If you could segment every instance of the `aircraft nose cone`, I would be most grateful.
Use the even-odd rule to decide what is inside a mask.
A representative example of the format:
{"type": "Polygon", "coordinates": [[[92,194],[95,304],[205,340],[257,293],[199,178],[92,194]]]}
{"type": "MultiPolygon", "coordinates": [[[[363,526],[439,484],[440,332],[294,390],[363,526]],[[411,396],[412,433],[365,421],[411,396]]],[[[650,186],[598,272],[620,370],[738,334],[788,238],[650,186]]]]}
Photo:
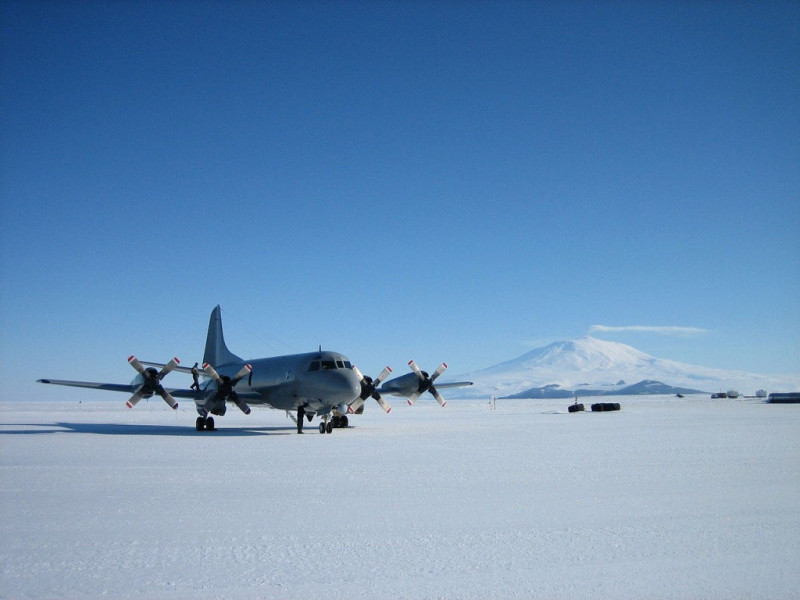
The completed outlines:
{"type": "Polygon", "coordinates": [[[328,389],[328,393],[331,397],[343,402],[349,402],[357,397],[361,391],[361,386],[354,372],[347,370],[337,370],[328,373],[329,377],[327,378],[326,385],[328,389]]]}

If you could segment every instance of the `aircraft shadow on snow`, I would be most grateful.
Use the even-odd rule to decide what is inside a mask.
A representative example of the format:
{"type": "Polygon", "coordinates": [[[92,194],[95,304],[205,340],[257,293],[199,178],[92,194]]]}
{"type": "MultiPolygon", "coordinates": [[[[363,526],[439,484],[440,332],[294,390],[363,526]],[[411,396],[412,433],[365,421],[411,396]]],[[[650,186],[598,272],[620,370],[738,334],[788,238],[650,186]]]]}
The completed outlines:
{"type": "MultiPolygon", "coordinates": [[[[79,423],[56,422],[50,423],[4,424],[10,426],[26,427],[29,429],[5,430],[0,430],[0,436],[9,435],[17,435],[79,433],[101,435],[162,436],[183,436],[196,437],[194,430],[188,430],[185,426],[171,425],[79,423]]],[[[262,426],[258,427],[228,427],[214,431],[213,436],[228,437],[236,437],[274,435],[289,435],[297,430],[294,426],[262,426]]]]}

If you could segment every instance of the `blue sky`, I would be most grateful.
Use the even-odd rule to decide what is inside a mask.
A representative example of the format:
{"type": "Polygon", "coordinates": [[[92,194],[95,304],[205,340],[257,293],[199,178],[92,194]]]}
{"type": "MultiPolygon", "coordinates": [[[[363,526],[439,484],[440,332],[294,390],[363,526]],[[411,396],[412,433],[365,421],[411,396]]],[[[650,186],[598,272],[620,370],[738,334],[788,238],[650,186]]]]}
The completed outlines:
{"type": "Polygon", "coordinates": [[[53,391],[31,383],[40,376],[126,382],[133,374],[125,358],[200,360],[210,310],[221,303],[228,342],[234,352],[249,357],[327,348],[342,351],[367,373],[389,364],[402,373],[410,357],[429,369],[446,360],[453,375],[489,366],[555,340],[594,335],[627,343],[659,357],[721,368],[773,373],[800,372],[800,240],[800,5],[792,2],[299,2],[3,2],[0,62],[0,185],[2,216],[0,248],[0,375],[28,395],[53,391]]]}

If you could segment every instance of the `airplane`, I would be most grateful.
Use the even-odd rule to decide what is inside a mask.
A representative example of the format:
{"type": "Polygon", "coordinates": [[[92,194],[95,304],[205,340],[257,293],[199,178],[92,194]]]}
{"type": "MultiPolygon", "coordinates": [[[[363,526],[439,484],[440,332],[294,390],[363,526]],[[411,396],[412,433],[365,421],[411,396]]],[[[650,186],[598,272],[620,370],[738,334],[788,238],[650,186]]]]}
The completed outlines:
{"type": "Polygon", "coordinates": [[[192,370],[181,365],[177,356],[165,364],[140,361],[133,355],[127,360],[138,373],[130,384],[119,384],[47,379],[39,379],[41,383],[129,393],[128,407],[132,408],[142,399],[159,394],[172,409],[178,409],[176,398],[194,399],[197,414],[196,431],[212,431],[216,429],[214,416],[225,416],[228,400],[246,414],[251,414],[250,404],[263,404],[285,412],[297,422],[298,433],[302,433],[303,419],[311,422],[314,416],[320,416],[319,433],[331,433],[333,429],[349,427],[348,414],[362,414],[366,400],[372,396],[387,414],[392,408],[381,396],[385,394],[405,397],[412,406],[424,392],[430,392],[443,407],[446,403],[437,388],[472,385],[472,382],[456,382],[433,385],[435,381],[448,366],[444,363],[430,376],[412,361],[408,362],[413,372],[384,382],[391,370],[388,366],[374,379],[364,375],[341,353],[319,349],[315,352],[255,359],[246,361],[229,350],[224,339],[220,305],[213,309],[210,317],[201,373],[204,378],[199,390],[165,388],[160,382],[172,371],[188,373],[192,370]]]}

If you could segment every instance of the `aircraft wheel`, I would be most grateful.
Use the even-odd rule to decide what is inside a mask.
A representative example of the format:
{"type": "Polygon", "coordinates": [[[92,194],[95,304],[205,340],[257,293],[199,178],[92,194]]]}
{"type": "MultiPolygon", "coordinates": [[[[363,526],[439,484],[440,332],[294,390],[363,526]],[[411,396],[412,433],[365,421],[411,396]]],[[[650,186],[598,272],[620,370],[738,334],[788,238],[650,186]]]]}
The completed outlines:
{"type": "Polygon", "coordinates": [[[319,425],[319,432],[322,434],[326,433],[325,432],[325,423],[323,422],[322,421],[319,425]]]}
{"type": "Polygon", "coordinates": [[[349,425],[349,421],[347,416],[343,415],[340,419],[339,423],[339,427],[343,428],[347,428],[349,425]]]}
{"type": "Polygon", "coordinates": [[[332,422],[328,422],[326,425],[326,432],[329,434],[331,434],[333,430],[333,426],[332,422]]]}
{"type": "Polygon", "coordinates": [[[206,429],[209,431],[215,431],[215,423],[213,417],[208,417],[206,421],[206,429]]]}
{"type": "Polygon", "coordinates": [[[205,419],[202,417],[198,417],[196,421],[196,430],[199,431],[203,431],[205,427],[205,419]]]}

